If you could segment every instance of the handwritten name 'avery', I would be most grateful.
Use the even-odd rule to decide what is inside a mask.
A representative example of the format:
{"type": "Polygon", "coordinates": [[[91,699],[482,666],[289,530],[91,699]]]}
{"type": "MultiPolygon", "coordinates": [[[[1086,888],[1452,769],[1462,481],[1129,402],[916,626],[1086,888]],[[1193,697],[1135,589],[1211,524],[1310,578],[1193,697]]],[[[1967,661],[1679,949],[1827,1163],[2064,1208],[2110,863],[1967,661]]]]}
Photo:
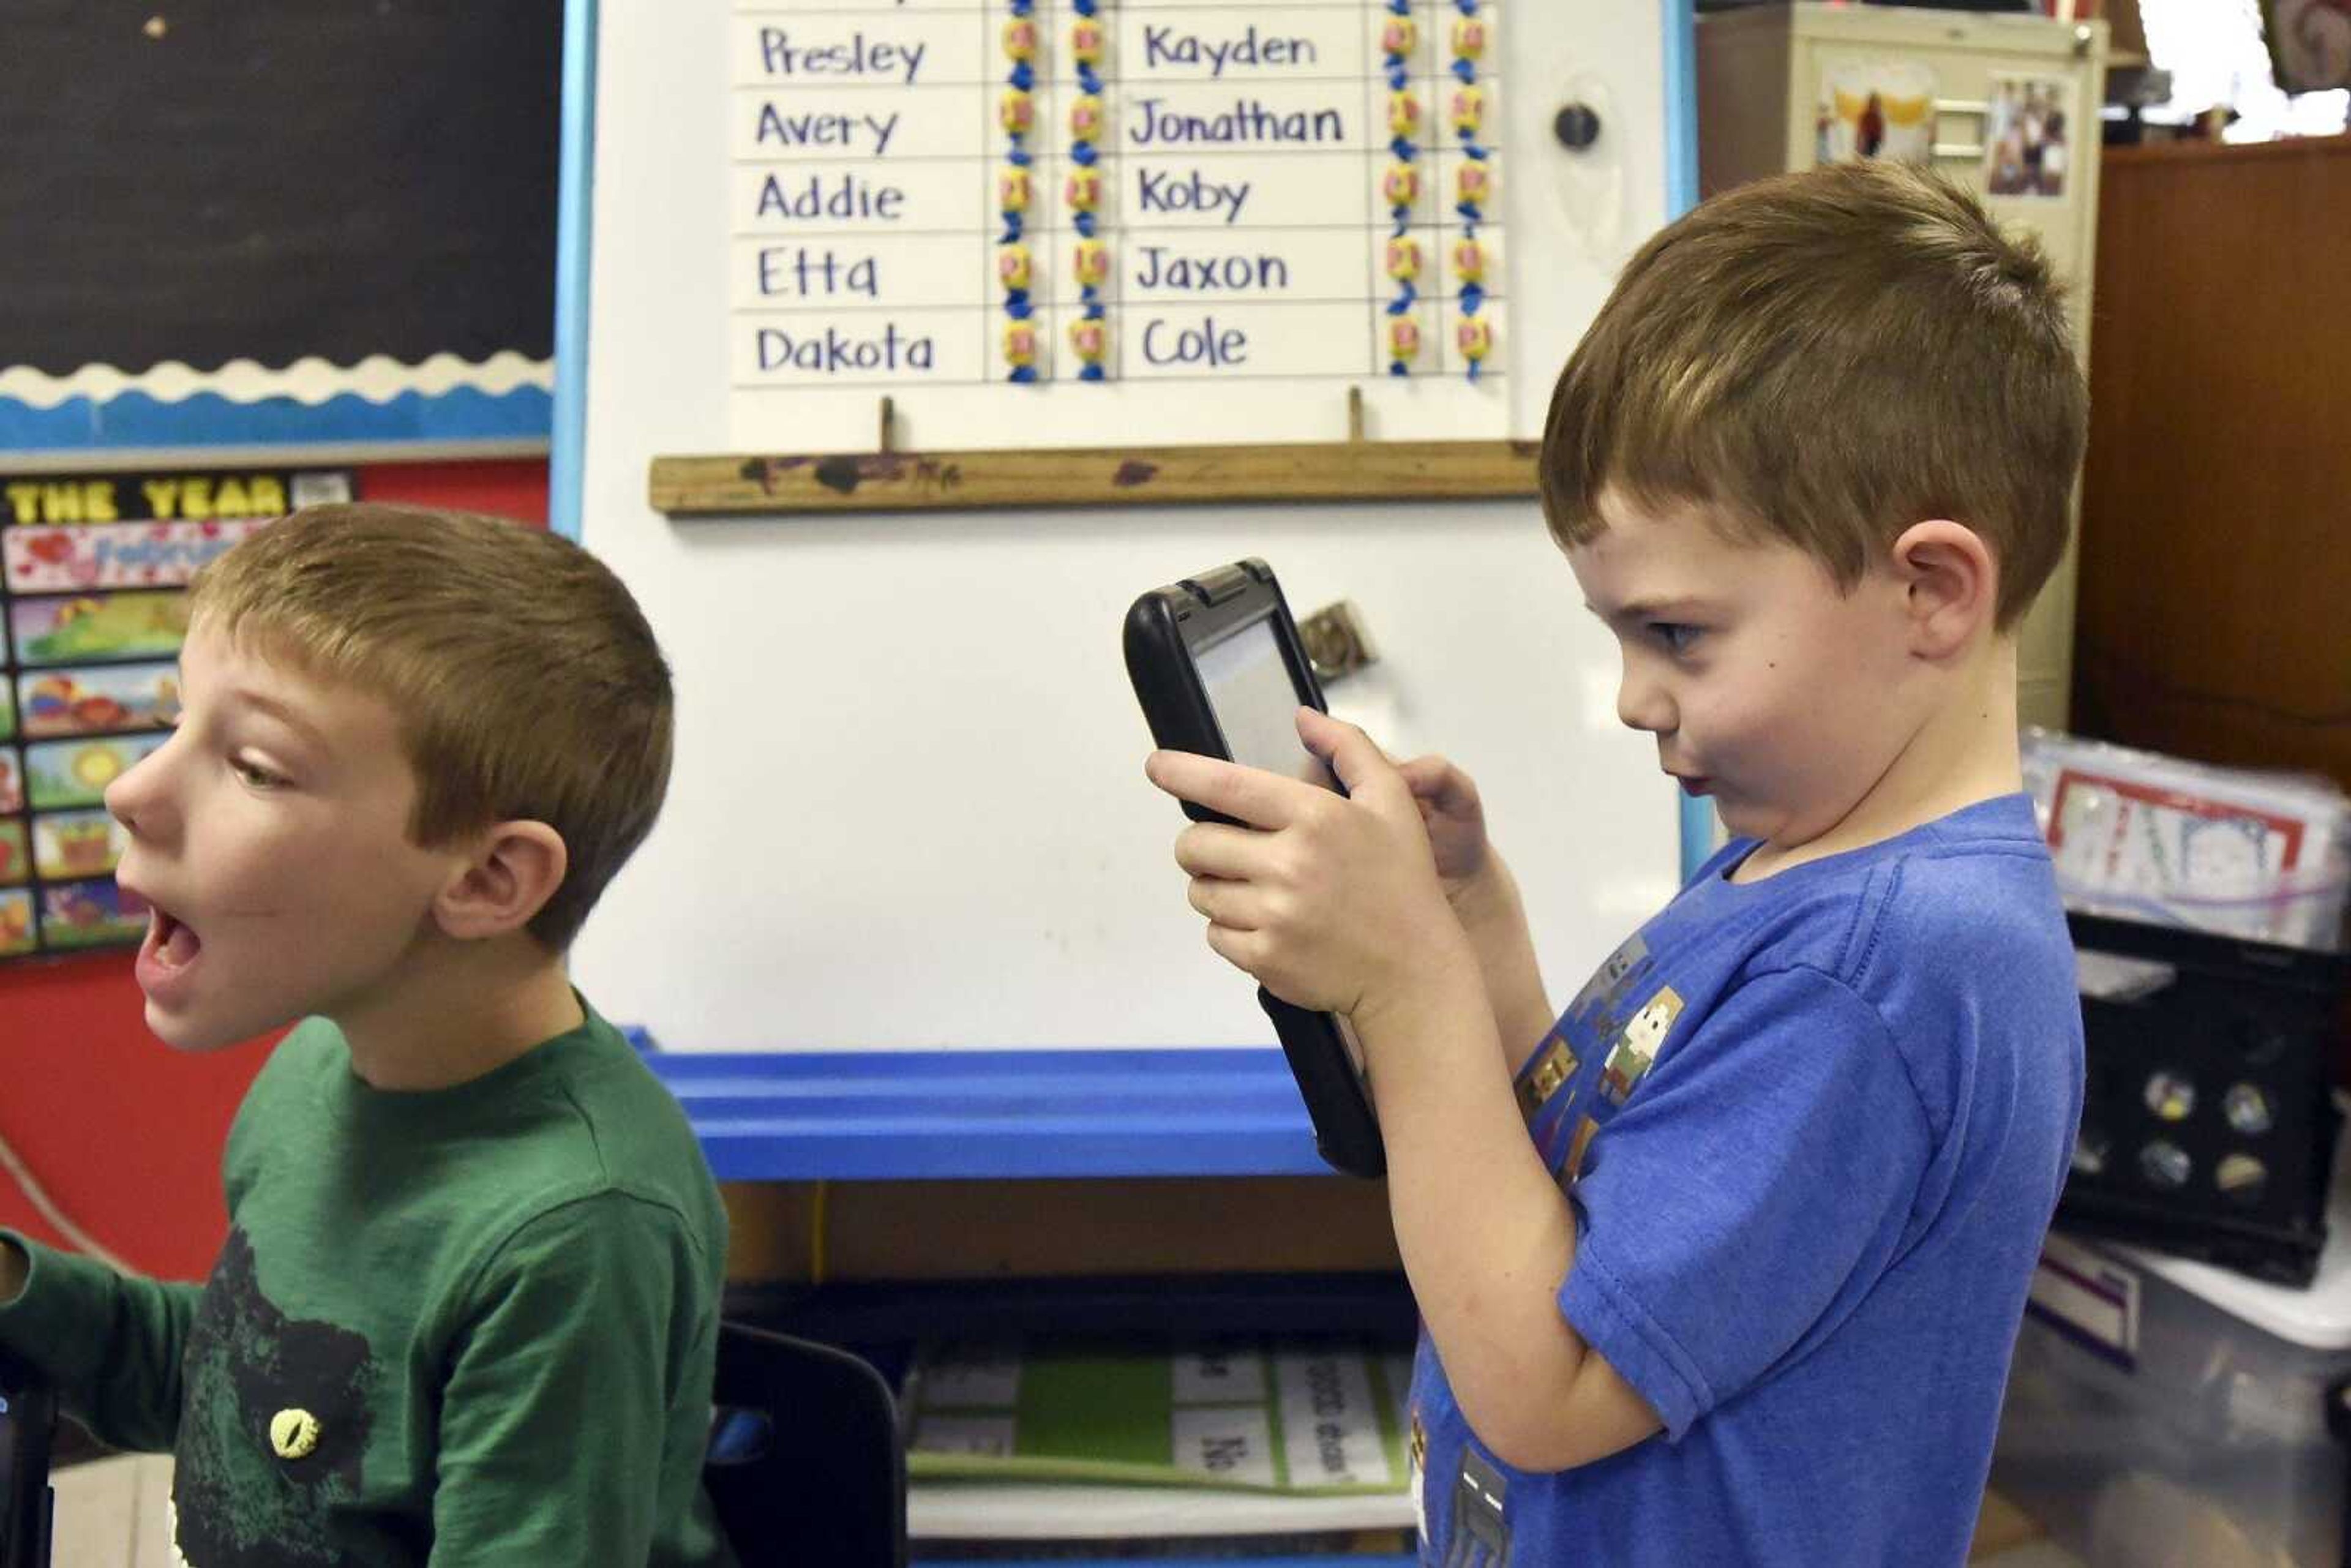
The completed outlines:
{"type": "Polygon", "coordinates": [[[784,113],[773,102],[761,105],[755,141],[762,144],[772,142],[784,146],[823,146],[855,147],[861,135],[870,135],[873,155],[884,155],[900,121],[900,112],[894,110],[884,116],[835,112],[784,113]]]}
{"type": "Polygon", "coordinates": [[[906,85],[914,85],[928,47],[925,44],[900,45],[884,40],[869,40],[863,31],[855,32],[848,42],[814,46],[795,46],[785,28],[761,27],[758,36],[763,68],[769,76],[792,77],[894,77],[906,85]]]}
{"type": "Polygon", "coordinates": [[[1298,37],[1262,37],[1253,23],[1237,38],[1219,40],[1180,32],[1171,26],[1145,25],[1144,28],[1144,66],[1149,68],[1165,65],[1194,67],[1207,65],[1210,77],[1222,78],[1228,66],[1248,68],[1315,64],[1320,55],[1311,40],[1298,37]]]}

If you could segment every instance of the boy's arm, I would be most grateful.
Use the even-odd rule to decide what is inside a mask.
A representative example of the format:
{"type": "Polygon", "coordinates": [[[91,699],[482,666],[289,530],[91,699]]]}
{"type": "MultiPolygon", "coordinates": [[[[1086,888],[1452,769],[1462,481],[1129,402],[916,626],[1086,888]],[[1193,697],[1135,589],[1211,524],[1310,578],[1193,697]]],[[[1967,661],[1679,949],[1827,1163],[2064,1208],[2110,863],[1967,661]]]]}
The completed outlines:
{"type": "Polygon", "coordinates": [[[1556,1471],[1606,1458],[1661,1429],[1655,1409],[1581,1339],[1561,1313],[1558,1292],[1576,1260],[1576,1229],[1573,1210],[1527,1136],[1509,1074],[1492,1071],[1499,1052],[1482,1000],[1486,987],[1462,956],[1439,954],[1391,1003],[1352,1019],[1368,1056],[1387,1156],[1391,1217],[1412,1291],[1463,1416],[1480,1439],[1503,1461],[1528,1471],[1556,1471]]]}
{"type": "Polygon", "coordinates": [[[617,1193],[604,1193],[543,1214],[510,1238],[471,1293],[470,1320],[455,1337],[443,1399],[434,1504],[433,1568],[538,1563],[643,1565],[654,1549],[666,1479],[672,1498],[682,1495],[664,1466],[699,1472],[701,1452],[667,1453],[675,1383],[716,1329],[681,1308],[699,1277],[679,1218],[671,1210],[617,1193]]]}
{"type": "Polygon", "coordinates": [[[141,1451],[168,1451],[175,1443],[182,1404],[182,1354],[202,1288],[125,1275],[76,1254],[60,1252],[0,1231],[0,1343],[47,1377],[64,1408],[110,1447],[141,1451]]]}
{"type": "Polygon", "coordinates": [[[1479,872],[1458,889],[1447,888],[1450,904],[1473,947],[1498,1030],[1500,1056],[1506,1073],[1515,1075],[1558,1018],[1547,997],[1517,883],[1498,852],[1489,848],[1479,872]]]}
{"type": "Polygon", "coordinates": [[[1545,993],[1518,887],[1505,862],[1489,841],[1479,791],[1468,775],[1445,758],[1428,755],[1403,764],[1396,769],[1411,791],[1426,829],[1430,853],[1446,897],[1477,952],[1497,1025],[1505,1071],[1514,1075],[1536,1050],[1555,1018],[1545,993]]]}
{"type": "Polygon", "coordinates": [[[1160,787],[1252,827],[1197,823],[1178,840],[1177,861],[1192,876],[1190,901],[1209,921],[1210,947],[1294,1004],[1347,1013],[1364,1047],[1386,1152],[1392,1218],[1414,1294],[1465,1418],[1498,1457],[1522,1469],[1558,1469],[1607,1457],[1660,1428],[1656,1416],[1568,1325],[1557,1299],[1577,1252],[1573,1214],[1525,1132],[1482,959],[1440,884],[1441,861],[1406,783],[1359,731],[1309,711],[1301,715],[1301,736],[1336,767],[1353,799],[1212,758],[1155,753],[1148,772],[1160,787]]]}

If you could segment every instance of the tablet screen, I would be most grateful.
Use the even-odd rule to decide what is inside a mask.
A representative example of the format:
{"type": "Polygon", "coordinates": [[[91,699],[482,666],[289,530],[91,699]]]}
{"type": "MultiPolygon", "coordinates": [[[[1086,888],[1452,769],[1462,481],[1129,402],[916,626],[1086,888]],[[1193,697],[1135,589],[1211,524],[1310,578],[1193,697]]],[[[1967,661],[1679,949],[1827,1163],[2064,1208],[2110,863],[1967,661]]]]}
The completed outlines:
{"type": "Polygon", "coordinates": [[[1324,765],[1306,750],[1296,731],[1295,714],[1301,703],[1269,616],[1248,623],[1195,653],[1195,664],[1233,760],[1331,788],[1333,782],[1324,765]]]}

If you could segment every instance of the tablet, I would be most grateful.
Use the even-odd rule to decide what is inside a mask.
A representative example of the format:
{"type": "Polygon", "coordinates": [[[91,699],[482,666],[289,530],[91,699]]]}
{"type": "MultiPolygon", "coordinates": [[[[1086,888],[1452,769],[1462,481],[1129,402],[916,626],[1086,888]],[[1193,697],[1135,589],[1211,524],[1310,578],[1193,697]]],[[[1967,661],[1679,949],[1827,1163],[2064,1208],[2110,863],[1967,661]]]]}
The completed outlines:
{"type": "MultiPolygon", "coordinates": [[[[1295,711],[1301,705],[1328,711],[1274,574],[1262,560],[1250,558],[1140,595],[1127,612],[1123,642],[1128,674],[1158,747],[1226,758],[1344,791],[1324,764],[1307,750],[1296,732],[1295,711]]],[[[1361,1049],[1343,1018],[1290,1005],[1259,987],[1258,998],[1271,1020],[1309,1110],[1321,1155],[1339,1171],[1364,1177],[1384,1174],[1385,1156],[1364,1075],[1361,1049]]],[[[1196,821],[1228,821],[1205,808],[1183,801],[1184,811],[1196,821]]]]}

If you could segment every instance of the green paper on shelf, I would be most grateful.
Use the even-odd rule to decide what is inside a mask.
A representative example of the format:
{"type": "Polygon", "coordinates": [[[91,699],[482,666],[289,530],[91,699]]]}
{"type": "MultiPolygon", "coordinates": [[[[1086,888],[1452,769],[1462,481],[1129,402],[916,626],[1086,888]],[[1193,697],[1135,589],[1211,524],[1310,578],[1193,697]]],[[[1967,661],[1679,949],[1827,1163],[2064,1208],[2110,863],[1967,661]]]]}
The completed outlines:
{"type": "Polygon", "coordinates": [[[909,1475],[919,1479],[1032,1480],[1168,1485],[1299,1495],[1403,1493],[1408,1483],[1404,1445],[1411,1357],[1400,1352],[1351,1344],[1248,1341],[1164,1351],[1058,1343],[1015,1344],[943,1343],[924,1348],[908,1377],[909,1475]]]}

